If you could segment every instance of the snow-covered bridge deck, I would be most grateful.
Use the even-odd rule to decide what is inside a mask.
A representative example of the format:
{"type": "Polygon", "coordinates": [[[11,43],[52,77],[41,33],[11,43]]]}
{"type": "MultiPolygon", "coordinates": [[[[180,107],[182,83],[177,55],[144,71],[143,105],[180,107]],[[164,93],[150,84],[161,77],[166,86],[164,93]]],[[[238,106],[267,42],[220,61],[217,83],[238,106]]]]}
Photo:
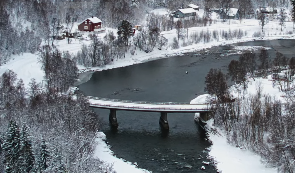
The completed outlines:
{"type": "Polygon", "coordinates": [[[161,114],[160,120],[159,122],[164,129],[169,129],[169,127],[167,117],[167,113],[200,113],[200,116],[202,116],[206,117],[210,111],[210,105],[206,104],[192,104],[186,103],[164,102],[157,102],[133,101],[125,100],[111,99],[103,98],[88,96],[89,104],[90,102],[90,107],[106,109],[110,109],[109,120],[111,124],[114,128],[118,126],[116,115],[116,111],[118,110],[135,111],[156,112],[160,112],[161,114]]]}
{"type": "Polygon", "coordinates": [[[137,111],[155,112],[184,113],[206,112],[210,111],[210,106],[207,104],[192,104],[186,103],[164,102],[156,102],[134,101],[125,100],[111,99],[103,98],[88,96],[89,104],[90,102],[90,107],[108,109],[122,110],[137,111]]]}

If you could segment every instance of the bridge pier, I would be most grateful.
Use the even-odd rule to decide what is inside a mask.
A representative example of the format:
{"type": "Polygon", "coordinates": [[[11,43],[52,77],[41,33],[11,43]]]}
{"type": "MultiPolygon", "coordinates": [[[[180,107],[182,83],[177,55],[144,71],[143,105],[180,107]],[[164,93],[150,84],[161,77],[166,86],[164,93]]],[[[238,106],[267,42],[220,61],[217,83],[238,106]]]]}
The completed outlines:
{"type": "Polygon", "coordinates": [[[161,114],[160,118],[159,123],[162,129],[169,130],[169,126],[167,118],[167,112],[161,112],[161,114]]]}
{"type": "Polygon", "coordinates": [[[205,125],[206,125],[208,120],[212,118],[210,117],[212,117],[210,112],[199,112],[199,116],[200,115],[198,119],[198,122],[200,126],[204,129],[205,125]]]}
{"type": "Polygon", "coordinates": [[[200,112],[199,115],[200,113],[200,118],[205,121],[209,121],[207,120],[211,119],[211,115],[210,112],[200,112]]]}
{"type": "Polygon", "coordinates": [[[116,116],[116,109],[110,109],[109,120],[111,126],[117,128],[118,126],[118,124],[116,116]]]}

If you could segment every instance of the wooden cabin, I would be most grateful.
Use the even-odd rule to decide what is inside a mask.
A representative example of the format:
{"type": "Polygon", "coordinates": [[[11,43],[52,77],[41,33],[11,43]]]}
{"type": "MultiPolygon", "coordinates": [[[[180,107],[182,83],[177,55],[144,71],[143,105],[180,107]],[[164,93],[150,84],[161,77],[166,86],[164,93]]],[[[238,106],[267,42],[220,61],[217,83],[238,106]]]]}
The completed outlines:
{"type": "Polygon", "coordinates": [[[78,26],[78,30],[81,31],[86,31],[90,32],[94,31],[99,30],[102,28],[102,22],[99,18],[95,17],[90,17],[92,18],[89,18],[85,20],[80,24],[78,26]]]}
{"type": "Polygon", "coordinates": [[[175,12],[174,13],[174,17],[177,18],[183,18],[187,17],[196,16],[196,11],[192,8],[186,8],[184,9],[179,9],[175,12]]]}

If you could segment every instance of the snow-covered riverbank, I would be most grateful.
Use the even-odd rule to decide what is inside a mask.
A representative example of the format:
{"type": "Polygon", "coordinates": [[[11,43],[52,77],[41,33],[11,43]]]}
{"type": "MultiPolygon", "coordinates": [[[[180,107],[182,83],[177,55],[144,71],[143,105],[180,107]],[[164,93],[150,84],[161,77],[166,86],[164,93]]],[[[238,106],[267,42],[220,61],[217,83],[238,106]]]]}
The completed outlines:
{"type": "MultiPolygon", "coordinates": [[[[217,169],[223,172],[230,173],[237,173],[235,172],[244,173],[276,173],[278,169],[271,167],[267,167],[262,161],[260,156],[256,154],[251,151],[232,145],[227,142],[226,132],[222,129],[218,128],[213,125],[213,118],[207,122],[207,129],[215,129],[213,133],[209,131],[209,138],[213,145],[211,146],[209,154],[216,162],[217,169]]],[[[240,88],[237,86],[232,86],[229,90],[233,97],[238,98],[248,98],[256,94],[259,86],[262,89],[261,92],[262,97],[268,96],[274,99],[282,102],[286,102],[285,97],[285,93],[279,90],[280,86],[274,84],[270,74],[267,78],[248,78],[248,87],[243,93],[239,93],[237,89],[240,88]]],[[[191,104],[206,103],[210,95],[205,94],[198,97],[191,101],[191,104]]],[[[242,85],[239,90],[242,91],[242,85]]]]}
{"type": "MultiPolygon", "coordinates": [[[[165,49],[159,50],[155,48],[152,52],[146,53],[137,49],[133,55],[129,52],[126,53],[125,58],[121,59],[116,59],[110,64],[106,65],[102,67],[97,67],[87,68],[83,66],[78,66],[80,73],[89,72],[99,71],[128,66],[145,62],[159,59],[166,58],[173,56],[183,55],[184,53],[195,52],[213,47],[213,46],[230,45],[235,43],[252,41],[255,40],[265,40],[288,39],[294,39],[293,28],[293,22],[286,22],[286,26],[284,31],[280,31],[280,28],[277,21],[271,21],[265,25],[265,32],[259,37],[254,37],[255,33],[261,33],[261,28],[258,21],[254,19],[246,19],[241,22],[236,20],[232,20],[230,25],[226,22],[218,22],[209,26],[203,27],[194,27],[188,28],[188,34],[189,36],[195,33],[199,33],[205,31],[211,32],[215,31],[219,33],[226,32],[232,32],[236,30],[240,30],[247,34],[241,38],[224,39],[220,38],[216,40],[212,40],[208,42],[201,42],[183,47],[181,46],[182,42],[186,42],[189,40],[184,40],[179,42],[181,48],[173,49],[170,47],[173,43],[173,39],[177,37],[176,30],[166,31],[160,33],[168,40],[168,44],[165,49]]],[[[81,42],[77,40],[73,40],[70,47],[66,40],[61,40],[56,43],[58,48],[62,51],[67,51],[75,55],[81,47],[82,43],[87,45],[90,44],[90,41],[81,42]],[[72,47],[75,47],[74,51],[72,47]]],[[[80,80],[85,81],[89,78],[89,75],[80,75],[80,80]]],[[[105,33],[103,33],[98,37],[103,38],[105,33]]],[[[116,32],[112,29],[106,29],[114,32],[116,32]]],[[[79,80],[78,83],[82,83],[79,80]]]]}

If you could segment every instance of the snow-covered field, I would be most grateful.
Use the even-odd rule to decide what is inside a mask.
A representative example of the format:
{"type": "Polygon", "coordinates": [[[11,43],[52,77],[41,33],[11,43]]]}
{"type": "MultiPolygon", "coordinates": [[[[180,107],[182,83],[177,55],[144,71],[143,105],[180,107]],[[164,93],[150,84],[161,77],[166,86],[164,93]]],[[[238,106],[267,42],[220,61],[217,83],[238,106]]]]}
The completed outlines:
{"type": "Polygon", "coordinates": [[[12,56],[10,61],[4,65],[0,66],[0,75],[1,75],[8,70],[11,70],[17,74],[17,79],[22,79],[24,83],[27,87],[33,77],[36,81],[40,83],[45,82],[44,79],[45,74],[43,70],[41,69],[42,65],[39,61],[39,56],[38,54],[24,53],[24,54],[12,56]]]}
{"type": "MultiPolygon", "coordinates": [[[[260,31],[261,29],[257,20],[250,19],[248,20],[242,20],[242,22],[235,20],[231,20],[231,23],[223,23],[219,22],[206,27],[198,27],[188,28],[188,33],[190,33],[210,30],[227,31],[236,29],[240,29],[247,33],[247,36],[240,39],[226,40],[222,40],[205,43],[194,44],[189,46],[173,50],[169,47],[163,50],[154,49],[154,52],[147,53],[137,50],[134,55],[127,53],[125,59],[117,59],[111,64],[103,67],[86,69],[85,67],[79,66],[80,71],[86,70],[88,71],[97,70],[97,71],[109,69],[131,65],[161,58],[167,58],[170,56],[182,54],[186,52],[191,52],[200,50],[214,46],[229,44],[253,40],[253,34],[260,31]]],[[[275,169],[271,168],[266,168],[260,161],[259,156],[252,154],[254,153],[237,148],[226,143],[226,137],[222,136],[211,135],[210,138],[213,142],[210,154],[218,162],[217,166],[219,170],[227,173],[236,172],[275,172],[275,169]]],[[[0,74],[4,73],[7,69],[11,69],[17,74],[18,78],[22,78],[26,86],[27,87],[32,77],[38,82],[42,83],[44,79],[44,73],[41,69],[41,65],[38,60],[39,55],[27,53],[20,55],[15,55],[7,64],[0,66],[0,74]]],[[[97,139],[98,144],[95,152],[95,156],[109,164],[113,164],[114,169],[119,173],[122,172],[147,172],[146,170],[138,169],[134,164],[126,162],[115,157],[105,142],[105,136],[100,132],[97,139]]],[[[285,34],[293,30],[293,23],[289,22],[286,23],[286,27],[282,33],[278,22],[270,21],[265,27],[265,34],[263,38],[255,38],[258,39],[266,39],[264,40],[287,38],[293,38],[294,35],[285,34]]],[[[84,41],[74,40],[69,45],[66,40],[57,41],[55,44],[61,51],[68,51],[69,53],[76,54],[80,49],[83,44],[90,44],[89,40],[85,39],[84,41]]],[[[270,89],[264,91],[275,93],[275,95],[281,95],[276,89],[272,89],[272,83],[267,80],[261,79],[261,82],[264,89],[270,89]]],[[[176,30],[162,32],[161,34],[168,39],[168,45],[170,45],[176,36],[176,30]]],[[[258,81],[250,81],[250,86],[248,87],[249,93],[255,89],[256,83],[258,81]]],[[[102,39],[105,33],[101,33],[100,36],[102,39]]]]}

